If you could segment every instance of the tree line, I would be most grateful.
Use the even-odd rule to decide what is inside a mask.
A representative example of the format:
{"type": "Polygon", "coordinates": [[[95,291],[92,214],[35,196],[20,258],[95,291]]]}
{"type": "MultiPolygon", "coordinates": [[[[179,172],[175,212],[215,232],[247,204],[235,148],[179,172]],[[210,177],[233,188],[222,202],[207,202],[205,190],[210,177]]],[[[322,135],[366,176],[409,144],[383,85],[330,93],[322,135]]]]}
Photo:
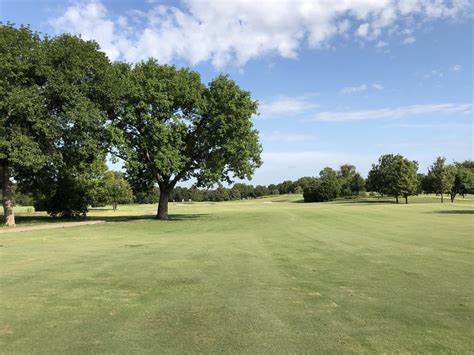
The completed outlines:
{"type": "Polygon", "coordinates": [[[381,156],[376,164],[373,164],[366,180],[361,177],[356,171],[354,166],[348,164],[341,166],[339,172],[327,167],[320,172],[319,178],[312,178],[308,187],[304,189],[304,201],[309,202],[317,202],[330,201],[340,197],[356,196],[362,192],[367,191],[381,195],[394,197],[398,204],[401,197],[408,203],[408,197],[424,193],[439,195],[442,203],[445,195],[449,195],[452,203],[456,196],[474,193],[474,161],[457,162],[447,165],[445,157],[438,157],[428,170],[427,174],[418,173],[418,162],[410,160],[398,154],[387,154],[381,156]]]}
{"type": "Polygon", "coordinates": [[[95,41],[86,41],[76,36],[65,34],[55,37],[43,36],[27,27],[0,23],[0,179],[4,212],[3,221],[7,226],[15,225],[12,196],[12,183],[21,191],[34,195],[42,207],[52,214],[68,216],[86,212],[90,196],[86,193],[90,181],[97,180],[97,166],[103,164],[108,154],[123,160],[128,182],[135,191],[146,191],[158,184],[160,191],[157,219],[168,219],[168,200],[177,183],[193,178],[201,188],[221,182],[232,183],[234,179],[249,179],[261,164],[261,146],[257,131],[253,128],[252,118],[257,112],[258,102],[226,75],[219,75],[205,85],[198,73],[189,69],[160,64],[153,58],[133,65],[122,62],[110,62],[95,41]]]}

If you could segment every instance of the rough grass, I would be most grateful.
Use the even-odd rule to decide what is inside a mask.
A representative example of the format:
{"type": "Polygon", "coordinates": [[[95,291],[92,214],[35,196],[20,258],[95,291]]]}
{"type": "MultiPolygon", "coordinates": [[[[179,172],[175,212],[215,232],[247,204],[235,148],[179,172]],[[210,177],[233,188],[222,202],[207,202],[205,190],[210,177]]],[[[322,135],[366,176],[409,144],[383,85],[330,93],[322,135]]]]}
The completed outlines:
{"type": "Polygon", "coordinates": [[[282,196],[260,200],[210,204],[174,204],[170,206],[172,221],[160,222],[148,216],[157,206],[120,206],[116,213],[106,209],[92,211],[91,218],[107,219],[108,224],[0,235],[0,353],[170,353],[201,352],[291,353],[358,352],[396,353],[432,352],[470,353],[474,347],[473,221],[474,200],[442,204],[433,199],[413,199],[414,204],[400,205],[370,199],[318,204],[293,203],[302,197],[282,196]]]}

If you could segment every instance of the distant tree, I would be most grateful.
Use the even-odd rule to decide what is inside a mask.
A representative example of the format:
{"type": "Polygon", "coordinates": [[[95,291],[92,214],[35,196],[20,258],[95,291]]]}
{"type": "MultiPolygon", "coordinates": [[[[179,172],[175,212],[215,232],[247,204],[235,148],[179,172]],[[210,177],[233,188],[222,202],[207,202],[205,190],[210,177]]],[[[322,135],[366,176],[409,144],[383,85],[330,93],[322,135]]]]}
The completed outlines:
{"type": "Polygon", "coordinates": [[[360,192],[365,190],[365,181],[360,174],[356,172],[355,166],[349,164],[345,164],[340,167],[338,174],[338,178],[340,182],[341,188],[341,195],[346,197],[358,195],[360,192]]]}
{"type": "Polygon", "coordinates": [[[268,185],[268,189],[270,194],[273,195],[278,195],[280,194],[278,189],[277,185],[273,184],[269,184],[271,185],[268,185]]]}
{"type": "Polygon", "coordinates": [[[442,157],[438,157],[429,169],[429,174],[432,180],[433,185],[433,189],[435,193],[440,194],[442,203],[444,202],[443,195],[445,193],[449,193],[451,190],[454,182],[455,176],[453,169],[448,167],[445,163],[446,158],[442,157]]]}
{"type": "Polygon", "coordinates": [[[11,191],[12,189],[12,197],[13,205],[16,206],[32,206],[34,202],[33,196],[29,193],[26,193],[20,190],[17,184],[12,184],[11,191]]]}
{"type": "Polygon", "coordinates": [[[429,174],[418,174],[418,178],[419,192],[422,192],[426,194],[435,193],[434,189],[433,176],[429,174]]]}
{"type": "MultiPolygon", "coordinates": [[[[240,183],[236,183],[232,188],[234,191],[238,191],[240,195],[240,198],[244,199],[253,198],[254,196],[254,188],[252,185],[240,183]]],[[[235,195],[237,196],[237,192],[235,195]]]]}
{"type": "Polygon", "coordinates": [[[199,186],[210,186],[220,181],[231,183],[233,178],[250,178],[256,168],[261,165],[260,153],[261,149],[257,131],[253,128],[252,117],[257,111],[257,102],[252,100],[250,93],[239,88],[236,83],[225,76],[218,76],[206,86],[202,84],[199,74],[188,69],[177,69],[173,66],[159,65],[153,60],[136,64],[133,68],[123,64],[115,66],[122,79],[121,89],[123,93],[117,100],[112,119],[111,132],[116,147],[115,154],[126,162],[125,167],[133,182],[144,181],[149,184],[158,183],[161,192],[157,215],[158,219],[168,219],[168,201],[177,182],[195,178],[199,186]]]}
{"type": "Polygon", "coordinates": [[[352,178],[350,181],[350,185],[349,186],[352,194],[354,195],[358,195],[366,190],[365,183],[365,179],[358,173],[356,173],[352,178]]]}
{"type": "Polygon", "coordinates": [[[299,179],[295,182],[295,185],[299,186],[304,191],[313,181],[314,183],[315,178],[313,177],[303,177],[299,179]]]}
{"type": "Polygon", "coordinates": [[[152,185],[145,189],[142,188],[135,192],[134,190],[133,198],[134,202],[140,204],[154,204],[158,203],[160,194],[159,188],[156,186],[152,185]]]}
{"type": "Polygon", "coordinates": [[[257,185],[254,190],[254,193],[256,198],[266,196],[270,194],[270,192],[268,188],[266,186],[262,185],[257,185]]]}
{"type": "Polygon", "coordinates": [[[418,188],[418,183],[417,172],[418,166],[415,161],[411,161],[405,158],[396,160],[397,166],[398,175],[397,186],[397,194],[401,193],[399,194],[405,198],[405,203],[408,204],[408,197],[417,194],[418,188]]]}
{"type": "Polygon", "coordinates": [[[468,193],[474,189],[474,168],[465,167],[470,165],[463,163],[455,163],[450,169],[454,175],[454,180],[452,184],[451,188],[449,192],[451,200],[453,203],[455,198],[457,194],[463,196],[468,193]]]}
{"type": "Polygon", "coordinates": [[[187,200],[191,199],[191,195],[188,189],[187,188],[178,186],[179,187],[174,188],[170,196],[172,201],[176,201],[179,202],[184,201],[189,201],[187,200]]]}
{"type": "Polygon", "coordinates": [[[238,184],[235,184],[229,191],[229,196],[230,200],[238,200],[242,199],[241,189],[239,188],[238,184]]]}
{"type": "Polygon", "coordinates": [[[132,202],[133,198],[133,193],[131,188],[129,184],[125,179],[123,173],[115,171],[110,171],[105,174],[102,182],[105,193],[105,201],[107,204],[111,204],[114,211],[117,209],[118,204],[127,204],[132,202]]]}
{"type": "Polygon", "coordinates": [[[303,195],[305,202],[320,202],[331,201],[338,197],[340,193],[341,186],[336,173],[332,168],[326,167],[320,173],[320,178],[311,183],[304,192],[303,195]]]}
{"type": "Polygon", "coordinates": [[[188,191],[189,191],[189,195],[192,201],[198,202],[203,201],[203,193],[197,186],[193,185],[188,191]]]}
{"type": "Polygon", "coordinates": [[[295,185],[291,180],[287,180],[277,185],[277,187],[279,191],[280,194],[287,194],[294,193],[295,191],[295,185]]]}
{"type": "Polygon", "coordinates": [[[368,175],[367,186],[369,190],[381,193],[383,195],[392,196],[396,198],[396,202],[399,203],[399,196],[404,196],[407,204],[408,200],[408,196],[415,194],[418,188],[418,182],[416,173],[417,167],[417,163],[409,160],[400,155],[387,154],[381,156],[379,159],[378,164],[373,164],[371,170],[368,175]]]}

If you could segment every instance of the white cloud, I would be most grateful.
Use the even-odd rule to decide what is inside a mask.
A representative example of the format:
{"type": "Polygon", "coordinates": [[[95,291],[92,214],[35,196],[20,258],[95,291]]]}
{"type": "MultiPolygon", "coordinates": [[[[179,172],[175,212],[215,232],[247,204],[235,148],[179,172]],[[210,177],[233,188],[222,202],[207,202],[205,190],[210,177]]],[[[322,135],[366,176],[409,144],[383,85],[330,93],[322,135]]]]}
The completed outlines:
{"type": "Polygon", "coordinates": [[[341,94],[351,94],[353,93],[366,91],[368,89],[367,85],[363,84],[362,85],[350,87],[345,87],[338,92],[341,94]]]}
{"type": "Polygon", "coordinates": [[[442,78],[444,75],[442,71],[437,69],[435,69],[423,75],[424,80],[425,79],[436,78],[442,78]]]}
{"type": "Polygon", "coordinates": [[[274,131],[269,133],[261,132],[260,136],[263,141],[286,142],[284,143],[295,142],[305,142],[312,141],[316,140],[316,136],[307,134],[287,132],[274,131]]]}
{"type": "Polygon", "coordinates": [[[281,96],[270,102],[262,102],[259,107],[260,117],[265,119],[278,117],[297,116],[314,112],[315,109],[320,106],[309,101],[303,97],[291,97],[281,96]]]}
{"type": "Polygon", "coordinates": [[[66,32],[81,34],[86,39],[95,39],[112,60],[119,58],[134,62],[153,56],[161,62],[169,62],[180,59],[192,64],[210,61],[217,69],[230,64],[242,66],[250,60],[270,54],[276,54],[285,58],[295,58],[303,46],[314,48],[328,47],[331,40],[340,35],[347,37],[356,36],[362,39],[372,40],[395,28],[407,28],[411,34],[415,18],[422,20],[449,18],[458,18],[471,12],[469,0],[356,0],[352,1],[270,0],[249,1],[245,0],[222,1],[210,0],[183,0],[176,6],[166,5],[159,1],[149,0],[149,11],[132,10],[121,14],[111,14],[99,0],[91,0],[87,2],[79,2],[67,7],[60,16],[49,21],[57,33],[66,32]]]}
{"type": "Polygon", "coordinates": [[[317,121],[338,122],[369,120],[382,119],[398,119],[417,115],[430,114],[472,114],[474,109],[474,104],[470,103],[464,104],[457,104],[447,103],[445,104],[423,104],[389,108],[376,109],[372,110],[346,111],[331,111],[319,112],[314,116],[313,120],[317,121]]]}
{"type": "Polygon", "coordinates": [[[402,43],[407,45],[408,44],[412,44],[416,42],[416,38],[414,36],[410,36],[406,38],[405,38],[402,43]]]}
{"type": "Polygon", "coordinates": [[[339,92],[339,94],[347,95],[359,92],[364,92],[368,90],[371,88],[379,91],[384,89],[383,85],[379,83],[374,83],[370,85],[370,86],[366,84],[358,85],[359,86],[346,87],[342,88],[339,92]]]}
{"type": "Polygon", "coordinates": [[[388,46],[388,43],[384,41],[379,41],[376,45],[377,48],[382,48],[388,46]]]}
{"type": "Polygon", "coordinates": [[[462,70],[462,66],[458,64],[456,64],[449,68],[449,70],[453,72],[457,72],[462,70]]]}

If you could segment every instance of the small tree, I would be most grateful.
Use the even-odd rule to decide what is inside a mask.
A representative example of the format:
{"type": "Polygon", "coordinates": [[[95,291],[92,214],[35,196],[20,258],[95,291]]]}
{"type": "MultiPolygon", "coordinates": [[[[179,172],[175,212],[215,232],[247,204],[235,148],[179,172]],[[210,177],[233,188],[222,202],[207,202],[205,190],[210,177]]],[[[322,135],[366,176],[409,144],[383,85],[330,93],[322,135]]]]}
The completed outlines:
{"type": "Polygon", "coordinates": [[[178,181],[184,181],[195,177],[199,186],[210,186],[220,181],[231,183],[233,178],[250,178],[256,168],[261,165],[261,148],[258,138],[258,132],[253,128],[252,117],[257,112],[257,102],[253,101],[249,92],[241,90],[234,81],[225,76],[220,75],[207,86],[202,84],[199,74],[188,69],[177,69],[173,66],[159,65],[154,59],[138,64],[132,68],[124,64],[116,65],[116,72],[122,77],[121,93],[116,100],[110,128],[115,145],[114,153],[125,161],[125,167],[132,182],[149,186],[156,182],[160,188],[160,197],[157,219],[168,219],[168,203],[171,193],[178,181]]]}
{"type": "Polygon", "coordinates": [[[466,167],[464,163],[456,163],[450,167],[454,175],[454,180],[451,188],[449,192],[451,200],[451,202],[454,202],[455,197],[459,194],[463,196],[473,190],[474,186],[474,169],[470,169],[466,167]]]}
{"type": "Polygon", "coordinates": [[[124,178],[123,173],[115,171],[110,171],[105,174],[103,181],[103,186],[105,193],[105,202],[112,205],[113,211],[116,211],[118,204],[127,204],[132,202],[133,198],[133,193],[131,188],[128,182],[124,178]]]}
{"type": "Polygon", "coordinates": [[[449,193],[451,190],[454,182],[455,176],[453,169],[445,165],[446,158],[442,157],[438,157],[429,169],[429,174],[431,177],[433,185],[433,189],[435,193],[440,194],[442,203],[444,202],[443,195],[445,193],[449,193]]]}
{"type": "Polygon", "coordinates": [[[397,160],[398,179],[397,186],[398,191],[405,199],[406,204],[408,204],[408,196],[416,195],[418,188],[417,168],[417,164],[415,161],[411,161],[405,158],[397,160]]]}

